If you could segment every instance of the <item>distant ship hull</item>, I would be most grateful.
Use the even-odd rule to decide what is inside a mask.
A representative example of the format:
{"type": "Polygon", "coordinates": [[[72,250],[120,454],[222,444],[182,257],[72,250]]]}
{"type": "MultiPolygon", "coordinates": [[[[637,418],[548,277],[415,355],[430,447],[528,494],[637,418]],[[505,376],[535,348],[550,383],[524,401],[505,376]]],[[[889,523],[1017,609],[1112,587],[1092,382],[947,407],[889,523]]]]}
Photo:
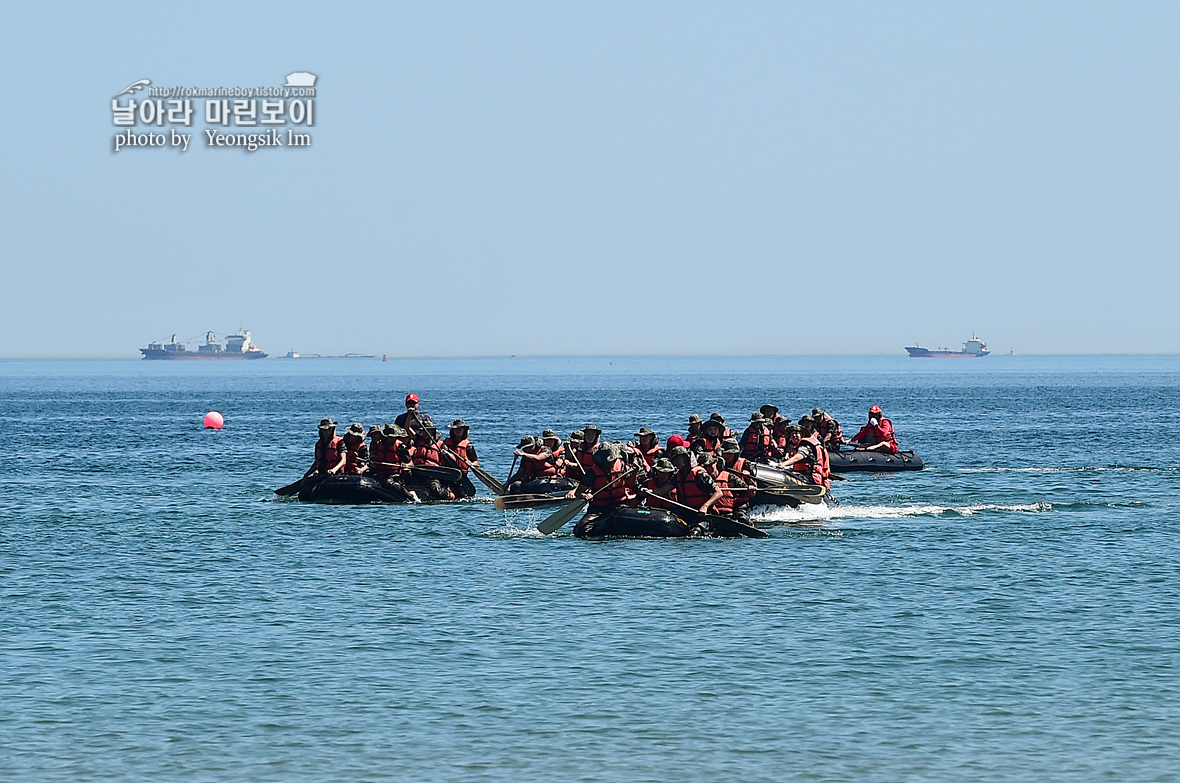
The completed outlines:
{"type": "Polygon", "coordinates": [[[175,351],[160,349],[140,348],[144,359],[153,360],[241,360],[266,358],[268,354],[261,351],[252,351],[232,353],[228,352],[184,351],[175,351]]]}
{"type": "Polygon", "coordinates": [[[971,353],[964,351],[932,351],[925,348],[913,346],[904,348],[911,357],[920,358],[977,358],[988,355],[990,352],[986,350],[976,353],[971,353]]]}

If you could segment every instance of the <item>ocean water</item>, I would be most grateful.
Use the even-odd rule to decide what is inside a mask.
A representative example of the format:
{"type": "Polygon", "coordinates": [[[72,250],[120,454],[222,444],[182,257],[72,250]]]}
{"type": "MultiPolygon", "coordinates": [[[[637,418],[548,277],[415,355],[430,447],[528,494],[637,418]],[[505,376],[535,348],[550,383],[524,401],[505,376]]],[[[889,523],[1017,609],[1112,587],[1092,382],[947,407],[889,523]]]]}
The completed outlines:
{"type": "Polygon", "coordinates": [[[20,781],[142,780],[213,781],[716,781],[1177,780],[1180,760],[1180,357],[992,357],[967,362],[898,358],[309,360],[203,364],[134,361],[0,361],[0,417],[11,451],[0,463],[0,780],[20,781]],[[839,509],[761,512],[770,539],[588,542],[534,531],[546,511],[497,513],[485,488],[473,502],[436,506],[326,507],[275,499],[272,492],[305,470],[320,417],[370,424],[393,420],[407,391],[417,391],[437,423],[466,418],[485,468],[504,477],[518,436],[553,426],[563,433],[595,420],[612,440],[627,438],[641,425],[681,433],[688,414],[720,411],[737,430],[759,405],[772,400],[794,418],[820,404],[854,432],[869,405],[878,402],[929,468],[919,474],[859,475],[835,486],[839,509]],[[202,415],[215,408],[227,417],[222,431],[202,430],[202,415]]]}

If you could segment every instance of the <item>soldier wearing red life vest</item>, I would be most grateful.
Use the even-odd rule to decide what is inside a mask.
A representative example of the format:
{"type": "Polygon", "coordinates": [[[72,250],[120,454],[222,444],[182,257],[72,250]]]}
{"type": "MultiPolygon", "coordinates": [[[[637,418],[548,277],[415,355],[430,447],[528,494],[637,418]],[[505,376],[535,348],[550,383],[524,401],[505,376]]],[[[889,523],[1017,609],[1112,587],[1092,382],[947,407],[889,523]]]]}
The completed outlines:
{"type": "Polygon", "coordinates": [[[589,474],[593,465],[593,455],[598,446],[602,431],[596,424],[588,424],[583,427],[583,442],[575,449],[575,456],[582,469],[582,476],[589,474]]]}
{"type": "Polygon", "coordinates": [[[791,420],[786,417],[778,417],[773,426],[771,434],[771,443],[768,456],[773,460],[783,459],[790,456],[793,446],[790,442],[790,434],[791,420]]]}
{"type": "Polygon", "coordinates": [[[591,466],[586,476],[581,479],[578,486],[567,494],[567,498],[573,499],[578,496],[590,498],[588,514],[601,514],[608,513],[633,498],[623,479],[627,469],[624,461],[612,444],[602,444],[593,454],[591,466]]]}
{"type": "MultiPolygon", "coordinates": [[[[766,421],[766,426],[772,430],[775,426],[783,417],[779,415],[779,408],[772,404],[765,404],[760,407],[759,412],[766,421]]],[[[787,424],[782,426],[789,426],[791,420],[787,419],[787,424]]]]}
{"type": "Polygon", "coordinates": [[[752,415],[750,419],[750,424],[743,433],[739,442],[741,455],[746,458],[756,460],[764,459],[770,456],[771,440],[771,433],[763,416],[760,412],[752,415]]]}
{"type": "Polygon", "coordinates": [[[543,446],[541,441],[533,436],[525,436],[521,438],[518,446],[514,453],[520,460],[520,466],[509,480],[510,485],[519,482],[523,482],[538,478],[548,478],[557,476],[556,468],[551,461],[551,452],[543,446]]]}
{"type": "Polygon", "coordinates": [[[584,430],[575,430],[571,434],[564,445],[562,451],[562,455],[564,462],[564,475],[572,480],[579,480],[586,472],[578,456],[578,452],[584,444],[584,430]]]}
{"type": "Polygon", "coordinates": [[[541,446],[550,452],[549,462],[554,466],[554,474],[557,476],[565,476],[566,463],[564,455],[564,450],[562,442],[555,430],[547,429],[542,432],[541,439],[541,446]]]}
{"type": "Polygon", "coordinates": [[[710,415],[709,421],[717,422],[721,428],[720,437],[723,439],[729,438],[734,436],[733,431],[725,425],[725,421],[721,414],[717,412],[715,412],[710,415]]]}
{"type": "Polygon", "coordinates": [[[813,435],[810,416],[803,416],[797,426],[790,428],[800,434],[795,444],[793,454],[781,463],[780,467],[792,469],[812,483],[826,487],[830,485],[827,469],[827,452],[813,435]]]}
{"type": "Polygon", "coordinates": [[[683,447],[674,447],[671,452],[671,461],[677,469],[677,493],[680,503],[703,513],[709,513],[709,509],[722,498],[723,494],[710,474],[700,465],[692,465],[688,450],[683,447]]]}
{"type": "Polygon", "coordinates": [[[369,474],[387,489],[395,494],[404,494],[406,499],[416,502],[420,502],[418,495],[412,490],[405,487],[402,481],[402,474],[412,464],[407,450],[401,439],[406,436],[405,430],[395,424],[387,424],[380,427],[375,426],[370,429],[369,462],[369,474]]]}
{"type": "Polygon", "coordinates": [[[703,422],[701,418],[698,414],[691,414],[688,418],[688,426],[687,435],[684,436],[685,446],[691,448],[692,444],[701,434],[702,426],[703,422]]]}
{"type": "Polygon", "coordinates": [[[641,427],[636,434],[638,438],[637,451],[642,457],[649,470],[658,458],[663,457],[664,451],[659,445],[658,436],[654,431],[647,427],[641,427]]]}
{"type": "Polygon", "coordinates": [[[409,450],[411,461],[414,465],[425,466],[441,466],[441,455],[434,431],[422,429],[413,434],[413,445],[409,450]]]}
{"type": "Polygon", "coordinates": [[[724,469],[724,463],[721,458],[713,455],[707,455],[702,458],[702,466],[713,479],[722,496],[712,506],[710,514],[733,517],[735,512],[735,489],[744,493],[746,486],[737,476],[724,469]]]}
{"type": "Polygon", "coordinates": [[[699,455],[705,453],[717,455],[719,452],[724,430],[722,422],[712,418],[702,423],[702,431],[698,438],[693,442],[691,449],[699,455]]]}
{"type": "Polygon", "coordinates": [[[345,450],[345,465],[342,471],[348,475],[359,475],[367,472],[368,449],[365,443],[366,432],[362,424],[354,421],[347,429],[343,438],[343,443],[345,450]]]}
{"type": "Polygon", "coordinates": [[[665,501],[676,502],[678,498],[676,484],[676,468],[669,459],[662,457],[653,462],[652,470],[647,478],[646,485],[645,502],[648,507],[676,511],[677,507],[665,501]]]}
{"type": "Polygon", "coordinates": [[[743,521],[747,520],[756,486],[753,480],[748,478],[748,460],[740,455],[741,449],[735,441],[725,441],[722,447],[722,454],[723,466],[733,478],[730,489],[734,496],[734,515],[743,521]],[[738,488],[739,482],[742,488],[738,488]]]}
{"type": "Polygon", "coordinates": [[[457,467],[466,475],[470,466],[479,467],[480,464],[474,447],[468,437],[470,427],[461,419],[457,419],[449,425],[449,436],[442,441],[442,445],[455,456],[452,457],[443,452],[444,458],[455,467],[457,467]]]}
{"type": "Polygon", "coordinates": [[[304,480],[316,474],[322,475],[333,475],[339,473],[344,469],[346,462],[346,457],[342,438],[336,435],[337,422],[329,418],[325,418],[318,424],[318,439],[315,446],[315,459],[313,463],[304,474],[304,480]]]}
{"type": "Polygon", "coordinates": [[[870,408],[868,423],[849,441],[858,447],[868,450],[892,453],[897,453],[899,449],[891,421],[883,416],[881,408],[875,404],[870,408]]]}

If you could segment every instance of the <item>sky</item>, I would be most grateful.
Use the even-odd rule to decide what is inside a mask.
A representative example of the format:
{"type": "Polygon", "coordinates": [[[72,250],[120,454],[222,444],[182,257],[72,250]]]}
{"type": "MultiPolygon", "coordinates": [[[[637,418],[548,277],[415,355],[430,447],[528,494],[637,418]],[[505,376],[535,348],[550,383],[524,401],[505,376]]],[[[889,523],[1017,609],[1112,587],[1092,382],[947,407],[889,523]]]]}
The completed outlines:
{"type": "Polygon", "coordinates": [[[913,344],[957,347],[975,331],[998,353],[1178,353],[1180,337],[1180,3],[296,3],[3,3],[0,10],[0,265],[0,357],[133,357],[147,341],[248,328],[268,353],[368,353],[394,356],[563,355],[891,354],[913,344]],[[205,146],[204,99],[195,99],[193,126],[165,125],[194,135],[189,148],[115,149],[111,98],[134,81],[198,87],[277,86],[294,70],[316,74],[315,121],[309,146],[246,150],[205,146]]]}

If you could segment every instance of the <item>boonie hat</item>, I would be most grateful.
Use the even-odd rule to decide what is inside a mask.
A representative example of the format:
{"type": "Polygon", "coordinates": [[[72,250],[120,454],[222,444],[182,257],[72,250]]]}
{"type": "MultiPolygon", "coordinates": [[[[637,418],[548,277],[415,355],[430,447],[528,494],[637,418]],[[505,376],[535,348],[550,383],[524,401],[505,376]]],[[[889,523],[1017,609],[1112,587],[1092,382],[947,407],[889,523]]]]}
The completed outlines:
{"type": "Polygon", "coordinates": [[[363,438],[365,437],[366,433],[364,426],[359,422],[355,422],[347,428],[346,433],[348,435],[354,435],[363,438]]]}
{"type": "Polygon", "coordinates": [[[764,404],[759,409],[761,413],[765,414],[769,413],[774,414],[778,414],[779,408],[772,404],[764,404]]]}
{"type": "Polygon", "coordinates": [[[670,473],[676,471],[676,468],[668,458],[658,458],[653,464],[653,470],[657,472],[670,473]]]}
{"type": "Polygon", "coordinates": [[[674,458],[678,456],[689,456],[689,452],[688,449],[681,445],[676,445],[669,452],[669,458],[674,458]]]}
{"type": "Polygon", "coordinates": [[[468,428],[468,426],[463,419],[455,419],[449,426],[450,429],[468,428]]]}
{"type": "Polygon", "coordinates": [[[586,424],[582,429],[583,433],[587,434],[591,432],[596,432],[600,434],[603,432],[597,425],[593,424],[586,424]]]}
{"type": "Polygon", "coordinates": [[[650,428],[648,427],[641,427],[636,434],[637,437],[642,437],[650,435],[655,437],[656,433],[650,428]]]}
{"type": "Polygon", "coordinates": [[[726,441],[726,442],[722,444],[721,451],[723,453],[740,453],[741,447],[735,442],[726,441]]]}
{"type": "Polygon", "coordinates": [[[321,429],[334,429],[339,423],[330,418],[325,418],[320,421],[318,428],[321,429]]]}
{"type": "Polygon", "coordinates": [[[560,438],[559,437],[554,429],[545,429],[541,435],[542,439],[560,438]]]}
{"type": "Polygon", "coordinates": [[[710,415],[710,421],[714,421],[719,423],[724,424],[725,421],[719,412],[715,412],[710,415]]]}
{"type": "Polygon", "coordinates": [[[691,414],[688,418],[688,422],[690,425],[696,423],[701,423],[702,421],[701,417],[697,414],[691,414]]]}

